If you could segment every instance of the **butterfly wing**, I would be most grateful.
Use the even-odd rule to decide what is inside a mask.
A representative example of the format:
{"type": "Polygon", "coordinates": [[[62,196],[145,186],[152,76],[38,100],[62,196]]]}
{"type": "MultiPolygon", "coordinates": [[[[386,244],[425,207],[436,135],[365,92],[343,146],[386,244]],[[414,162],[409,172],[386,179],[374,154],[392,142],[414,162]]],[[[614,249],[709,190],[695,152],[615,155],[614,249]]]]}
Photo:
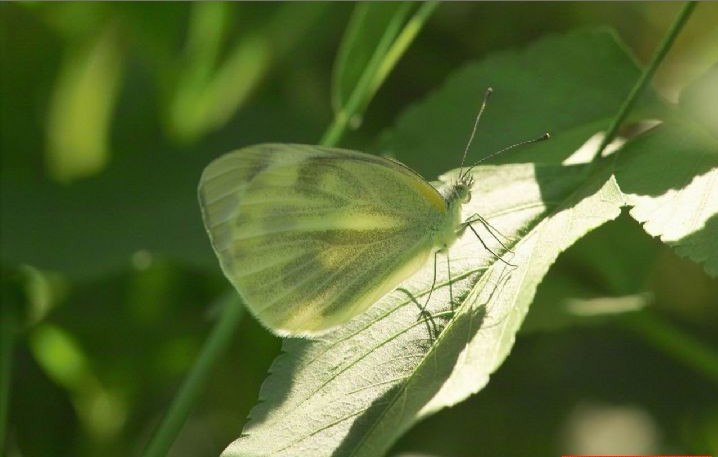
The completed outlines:
{"type": "Polygon", "coordinates": [[[431,252],[431,230],[446,213],[446,206],[440,194],[418,175],[400,163],[357,152],[316,146],[269,144],[253,146],[229,153],[212,162],[205,170],[200,181],[199,194],[204,222],[223,270],[255,316],[270,329],[281,335],[313,335],[340,324],[363,311],[421,267],[431,252]]]}

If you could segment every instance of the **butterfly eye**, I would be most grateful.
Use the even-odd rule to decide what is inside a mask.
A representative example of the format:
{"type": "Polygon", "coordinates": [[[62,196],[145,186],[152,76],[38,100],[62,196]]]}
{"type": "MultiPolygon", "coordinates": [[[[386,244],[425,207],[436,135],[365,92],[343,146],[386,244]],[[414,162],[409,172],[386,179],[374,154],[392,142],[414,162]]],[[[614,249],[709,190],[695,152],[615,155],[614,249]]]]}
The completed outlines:
{"type": "Polygon", "coordinates": [[[471,194],[469,186],[464,183],[459,183],[454,189],[456,200],[463,204],[469,202],[471,198],[471,194]]]}

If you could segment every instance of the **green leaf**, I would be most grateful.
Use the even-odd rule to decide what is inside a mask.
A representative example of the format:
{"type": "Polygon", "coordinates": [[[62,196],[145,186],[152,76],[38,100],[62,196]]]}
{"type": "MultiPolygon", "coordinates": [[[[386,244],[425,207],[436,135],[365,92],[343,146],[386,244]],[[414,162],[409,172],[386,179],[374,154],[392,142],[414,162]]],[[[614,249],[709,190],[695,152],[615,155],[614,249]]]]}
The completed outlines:
{"type": "MultiPolygon", "coordinates": [[[[497,156],[497,162],[537,162],[556,163],[566,158],[594,134],[606,128],[640,74],[640,70],[613,33],[603,30],[590,30],[548,37],[537,41],[524,50],[511,50],[492,54],[480,62],[468,65],[450,77],[441,88],[406,111],[399,119],[395,128],[384,137],[379,150],[391,153],[425,175],[431,176],[439,171],[455,167],[466,145],[472,124],[486,88],[492,85],[494,93],[484,115],[468,156],[468,161],[474,161],[509,145],[550,132],[552,140],[497,156]]],[[[633,114],[633,119],[662,118],[665,108],[652,91],[647,91],[633,114]]]]}
{"type": "Polygon", "coordinates": [[[208,2],[193,4],[187,49],[178,71],[178,80],[168,108],[169,123],[173,133],[181,141],[192,142],[221,127],[242,107],[248,98],[264,80],[272,65],[279,59],[304,36],[326,6],[322,3],[304,4],[289,3],[278,5],[270,19],[261,27],[247,31],[225,52],[226,57],[218,62],[221,49],[223,31],[228,28],[226,23],[230,10],[227,4],[208,2]]]}
{"type": "Polygon", "coordinates": [[[702,264],[707,272],[713,276],[718,276],[718,140],[703,128],[690,122],[671,121],[631,140],[621,149],[616,172],[616,178],[629,206],[631,206],[630,215],[643,225],[645,231],[671,246],[680,255],[702,264]]]}
{"type": "MultiPolygon", "coordinates": [[[[509,353],[537,286],[559,254],[590,230],[618,216],[623,199],[608,170],[589,178],[584,166],[527,165],[481,166],[474,171],[476,182],[472,201],[465,209],[465,218],[477,211],[489,220],[496,230],[516,240],[503,262],[488,252],[469,230],[450,249],[451,282],[442,255],[436,269],[438,281],[425,312],[420,311],[431,287],[434,266],[430,264],[395,291],[341,329],[316,341],[286,340],[283,355],[276,360],[260,394],[260,403],[255,407],[241,437],[226,450],[223,456],[381,456],[411,424],[482,389],[509,353]],[[456,302],[452,313],[450,297],[456,302]]],[[[500,252],[502,246],[480,226],[475,227],[492,252],[500,252]]],[[[457,177],[454,171],[444,178],[457,177]]]]}

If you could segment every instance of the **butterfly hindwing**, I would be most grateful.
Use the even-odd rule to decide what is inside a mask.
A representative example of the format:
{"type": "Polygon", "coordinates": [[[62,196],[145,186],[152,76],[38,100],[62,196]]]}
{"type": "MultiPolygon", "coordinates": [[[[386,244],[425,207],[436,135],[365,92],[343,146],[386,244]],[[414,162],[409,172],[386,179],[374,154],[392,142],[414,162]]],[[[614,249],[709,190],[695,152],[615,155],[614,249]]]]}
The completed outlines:
{"type": "Polygon", "coordinates": [[[222,156],[207,167],[200,182],[199,193],[205,224],[225,274],[241,294],[249,309],[266,325],[280,334],[306,335],[315,334],[339,324],[362,312],[421,266],[432,250],[427,240],[433,225],[445,215],[445,203],[437,191],[412,171],[401,164],[378,157],[344,150],[314,146],[269,144],[249,147],[222,156]]]}

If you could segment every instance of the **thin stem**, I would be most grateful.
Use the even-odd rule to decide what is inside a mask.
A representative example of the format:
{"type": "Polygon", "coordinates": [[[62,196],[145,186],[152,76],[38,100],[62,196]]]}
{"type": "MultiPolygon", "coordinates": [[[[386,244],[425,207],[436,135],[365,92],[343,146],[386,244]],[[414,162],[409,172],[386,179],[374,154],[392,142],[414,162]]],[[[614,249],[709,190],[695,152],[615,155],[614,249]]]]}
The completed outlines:
{"type": "Polygon", "coordinates": [[[350,121],[361,109],[362,104],[366,105],[367,95],[371,81],[392,43],[398,34],[408,15],[412,6],[410,2],[403,2],[393,16],[382,36],[356,85],[353,89],[345,105],[340,107],[327,131],[320,141],[321,145],[330,146],[336,145],[344,134],[350,121]]]}
{"type": "Polygon", "coordinates": [[[373,97],[390,72],[396,65],[398,61],[414,40],[422,28],[425,23],[439,4],[438,0],[421,3],[419,8],[403,29],[386,54],[371,83],[368,98],[373,97]]]}
{"type": "Polygon", "coordinates": [[[691,1],[685,4],[672,26],[657,49],[648,66],[634,86],[616,115],[610,124],[594,158],[594,162],[600,159],[602,152],[614,139],[620,127],[625,120],[666,55],[692,12],[696,6],[696,2],[691,1]]]}
{"type": "Polygon", "coordinates": [[[718,352],[670,322],[652,313],[643,312],[625,316],[621,321],[623,325],[653,345],[683,364],[710,379],[718,384],[718,352]]]}
{"type": "Polygon", "coordinates": [[[347,126],[349,123],[350,116],[343,110],[335,115],[329,127],[325,132],[320,141],[320,144],[326,146],[335,146],[340,141],[344,134],[347,126]]]}
{"type": "Polygon", "coordinates": [[[404,26],[400,33],[397,29],[405,22],[405,18],[409,13],[412,3],[408,2],[396,13],[390,27],[385,34],[346,103],[336,114],[330,125],[320,141],[321,145],[330,146],[336,145],[346,132],[349,123],[369,102],[395,65],[417,35],[426,21],[439,3],[435,1],[423,3],[413,16],[404,26]]]}
{"type": "Polygon", "coordinates": [[[143,457],[162,457],[166,455],[185,422],[209,378],[212,370],[218,360],[225,352],[243,315],[244,308],[236,292],[232,289],[229,293],[219,299],[219,303],[223,306],[221,314],[195,363],[174,399],[168,411],[144,452],[143,457]]]}

